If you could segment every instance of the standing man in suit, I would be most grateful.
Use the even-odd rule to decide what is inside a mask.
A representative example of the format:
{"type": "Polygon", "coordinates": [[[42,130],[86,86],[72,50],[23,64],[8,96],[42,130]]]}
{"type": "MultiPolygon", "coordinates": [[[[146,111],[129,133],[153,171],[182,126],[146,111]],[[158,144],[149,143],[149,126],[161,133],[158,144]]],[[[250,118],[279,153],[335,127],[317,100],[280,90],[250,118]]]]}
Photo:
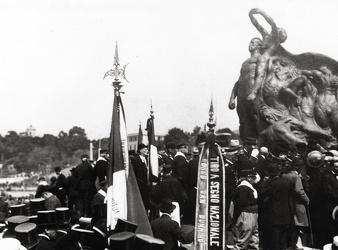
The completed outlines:
{"type": "Polygon", "coordinates": [[[149,154],[148,147],[144,144],[139,144],[138,146],[137,153],[138,153],[132,160],[132,164],[135,174],[139,189],[143,202],[145,208],[147,212],[150,207],[150,194],[151,188],[150,184],[149,171],[147,160],[148,154],[149,154]]]}
{"type": "Polygon", "coordinates": [[[175,208],[175,206],[169,198],[167,198],[162,200],[159,208],[162,214],[161,218],[158,218],[151,222],[151,227],[155,237],[164,241],[165,243],[163,250],[171,250],[182,249],[178,247],[178,241],[184,244],[190,244],[194,239],[194,230],[188,233],[183,232],[177,222],[171,219],[171,214],[175,208]]]}
{"type": "Polygon", "coordinates": [[[323,210],[322,219],[324,224],[327,231],[325,234],[327,236],[326,242],[330,242],[327,239],[331,239],[337,235],[337,222],[334,221],[332,217],[332,212],[334,208],[338,205],[338,162],[334,162],[332,167],[329,167],[330,170],[324,173],[322,177],[323,201],[324,199],[323,206],[323,210]]]}
{"type": "Polygon", "coordinates": [[[58,165],[56,168],[55,166],[55,171],[57,176],[57,180],[56,185],[57,191],[56,195],[57,197],[60,201],[62,207],[66,207],[66,192],[68,187],[67,180],[64,174],[62,172],[61,174],[61,169],[58,165]]]}
{"type": "Polygon", "coordinates": [[[108,150],[105,149],[100,151],[100,157],[98,158],[94,167],[94,177],[96,189],[100,189],[100,183],[105,180],[107,179],[107,171],[109,163],[109,154],[108,150]]]}
{"type": "Polygon", "coordinates": [[[87,155],[82,155],[81,158],[81,164],[77,165],[75,171],[77,179],[77,183],[76,188],[79,192],[79,196],[80,212],[82,216],[85,216],[90,217],[92,213],[91,212],[90,202],[92,198],[91,194],[93,189],[95,189],[94,178],[94,172],[93,168],[89,162],[89,156],[87,155]]]}
{"type": "Polygon", "coordinates": [[[289,235],[289,244],[288,249],[295,250],[300,249],[296,245],[298,238],[300,234],[300,227],[309,227],[306,206],[308,206],[310,201],[304,190],[301,179],[299,175],[299,170],[297,165],[293,164],[285,167],[289,167],[289,171],[281,176],[289,183],[290,192],[289,207],[291,208],[291,212],[293,217],[293,221],[291,223],[288,231],[289,235]]]}
{"type": "Polygon", "coordinates": [[[267,211],[266,211],[270,230],[263,231],[264,234],[262,240],[270,244],[266,245],[267,249],[282,250],[287,250],[287,234],[288,228],[291,223],[292,219],[292,215],[291,211],[289,207],[290,191],[290,186],[288,182],[280,176],[279,166],[275,163],[271,163],[267,168],[267,175],[261,183],[258,191],[259,193],[259,199],[263,199],[268,198],[267,203],[267,211]]]}
{"type": "Polygon", "coordinates": [[[174,158],[173,173],[178,179],[180,183],[181,183],[184,190],[186,191],[186,177],[188,169],[188,162],[186,156],[187,152],[188,154],[188,149],[186,144],[184,143],[179,143],[181,144],[177,144],[176,148],[177,150],[176,154],[174,158]]]}

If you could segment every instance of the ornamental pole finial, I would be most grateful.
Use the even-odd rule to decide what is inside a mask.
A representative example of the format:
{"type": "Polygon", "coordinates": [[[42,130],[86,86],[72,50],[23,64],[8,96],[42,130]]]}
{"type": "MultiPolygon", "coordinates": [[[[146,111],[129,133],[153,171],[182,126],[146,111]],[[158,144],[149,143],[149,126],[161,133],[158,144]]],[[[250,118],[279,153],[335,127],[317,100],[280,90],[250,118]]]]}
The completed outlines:
{"type": "Polygon", "coordinates": [[[108,76],[112,76],[114,77],[114,81],[113,84],[114,88],[120,92],[120,90],[122,86],[119,78],[120,76],[128,82],[130,82],[126,79],[125,74],[125,70],[128,64],[123,67],[123,69],[120,69],[119,66],[120,66],[119,62],[118,49],[118,45],[116,41],[115,53],[114,58],[114,68],[107,71],[103,78],[104,79],[108,76]]]}

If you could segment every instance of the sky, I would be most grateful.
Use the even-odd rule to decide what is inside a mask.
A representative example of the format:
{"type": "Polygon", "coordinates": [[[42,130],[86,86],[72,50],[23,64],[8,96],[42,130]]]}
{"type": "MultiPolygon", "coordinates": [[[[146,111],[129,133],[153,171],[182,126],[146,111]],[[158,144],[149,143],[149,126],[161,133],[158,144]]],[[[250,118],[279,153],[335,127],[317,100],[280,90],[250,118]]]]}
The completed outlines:
{"type": "Polygon", "coordinates": [[[338,60],[338,37],[336,26],[338,22],[338,2],[333,0],[308,1],[240,0],[235,1],[225,0],[137,0],[133,1],[119,0],[100,1],[96,0],[1,0],[0,5],[0,25],[2,35],[0,41],[0,83],[1,89],[0,134],[4,135],[11,130],[22,132],[31,125],[36,128],[37,135],[50,134],[57,135],[61,130],[68,132],[74,125],[85,129],[90,140],[109,137],[112,115],[113,93],[112,78],[103,79],[104,74],[113,67],[115,47],[117,41],[121,67],[128,63],[125,74],[129,82],[123,81],[125,93],[122,97],[126,115],[128,133],[137,133],[140,121],[143,129],[149,116],[151,101],[154,109],[156,134],[166,134],[169,128],[177,127],[189,132],[196,126],[203,126],[208,120],[208,112],[211,98],[213,98],[218,128],[238,129],[238,119],[236,111],[227,109],[228,102],[233,85],[237,81],[242,63],[249,57],[248,46],[250,39],[260,35],[251,23],[248,16],[250,9],[258,7],[273,17],[278,27],[284,28],[289,36],[283,45],[287,50],[295,54],[307,52],[315,52],[324,54],[338,60]]]}

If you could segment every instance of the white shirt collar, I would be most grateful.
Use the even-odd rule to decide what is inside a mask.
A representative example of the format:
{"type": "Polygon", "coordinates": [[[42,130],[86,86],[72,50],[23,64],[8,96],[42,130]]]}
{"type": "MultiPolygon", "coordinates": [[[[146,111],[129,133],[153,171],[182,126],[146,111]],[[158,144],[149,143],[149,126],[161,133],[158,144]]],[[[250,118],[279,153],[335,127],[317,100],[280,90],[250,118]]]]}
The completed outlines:
{"type": "Polygon", "coordinates": [[[246,186],[250,188],[251,189],[252,189],[254,196],[255,200],[256,199],[258,198],[258,194],[256,190],[252,185],[252,184],[247,181],[248,180],[244,180],[238,185],[241,186],[246,186]]]}
{"type": "Polygon", "coordinates": [[[175,157],[178,156],[183,156],[185,159],[186,157],[182,152],[178,151],[177,152],[175,155],[175,157]]]}

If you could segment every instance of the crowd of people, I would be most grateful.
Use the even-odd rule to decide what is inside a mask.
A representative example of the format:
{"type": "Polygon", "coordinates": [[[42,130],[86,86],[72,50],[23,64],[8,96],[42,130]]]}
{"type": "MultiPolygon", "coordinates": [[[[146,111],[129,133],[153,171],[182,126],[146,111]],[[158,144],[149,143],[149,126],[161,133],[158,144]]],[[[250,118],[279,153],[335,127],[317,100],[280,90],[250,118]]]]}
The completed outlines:
{"type": "MultiPolygon", "coordinates": [[[[224,162],[226,195],[225,203],[227,230],[232,232],[233,239],[228,239],[228,247],[235,249],[290,250],[301,249],[300,245],[320,248],[332,242],[333,237],[338,234],[336,215],[338,210],[338,163],[334,159],[338,154],[336,150],[323,151],[316,143],[311,143],[291,149],[286,145],[278,145],[272,153],[267,147],[259,147],[256,138],[247,138],[241,146],[238,140],[231,140],[230,146],[221,150],[224,162]],[[315,159],[323,164],[309,165],[307,159],[316,150],[321,150],[322,159],[315,159]],[[332,160],[324,161],[325,157],[332,160]]],[[[66,177],[59,166],[55,168],[56,177],[51,177],[49,184],[43,176],[39,178],[35,197],[27,205],[23,202],[11,203],[3,198],[0,199],[0,225],[1,237],[0,244],[16,244],[10,238],[22,239],[20,244],[28,249],[81,249],[81,245],[91,249],[103,250],[118,244],[133,244],[137,237],[131,231],[121,236],[119,231],[110,236],[106,226],[107,169],[109,164],[109,154],[107,150],[100,150],[100,156],[93,165],[89,160],[88,155],[81,155],[81,164],[71,169],[71,174],[66,177]],[[33,236],[33,240],[28,244],[25,238],[33,236]],[[95,247],[90,243],[89,239],[95,239],[95,247]]],[[[158,147],[159,175],[154,177],[149,170],[148,147],[140,143],[135,154],[130,153],[130,161],[133,168],[141,197],[155,238],[163,249],[184,249],[184,244],[192,243],[194,239],[196,200],[200,148],[194,147],[189,154],[187,143],[175,144],[169,143],[163,146],[158,147]]],[[[138,241],[149,242],[152,240],[138,236],[138,241]]],[[[119,223],[131,223],[125,221],[119,223]]]]}

